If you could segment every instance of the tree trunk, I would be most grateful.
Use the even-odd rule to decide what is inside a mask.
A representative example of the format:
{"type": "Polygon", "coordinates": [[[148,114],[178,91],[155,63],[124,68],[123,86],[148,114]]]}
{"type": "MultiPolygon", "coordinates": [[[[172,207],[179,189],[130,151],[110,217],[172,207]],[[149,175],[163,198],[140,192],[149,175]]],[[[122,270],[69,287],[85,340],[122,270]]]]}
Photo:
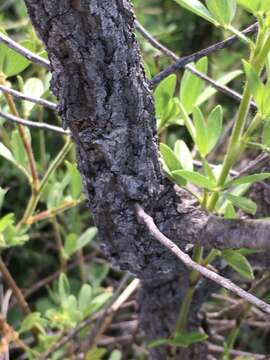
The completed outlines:
{"type": "MultiPolygon", "coordinates": [[[[99,234],[104,250],[114,265],[130,272],[142,280],[142,295],[141,299],[142,325],[148,340],[169,336],[174,328],[177,317],[179,306],[188,286],[188,272],[174,256],[148,234],[145,228],[138,223],[134,207],[134,203],[140,203],[153,218],[161,231],[171,238],[184,250],[187,244],[201,241],[201,234],[209,235],[206,239],[214,239],[212,228],[207,226],[209,219],[208,214],[189,205],[188,199],[182,191],[175,192],[172,184],[165,180],[161,169],[157,147],[156,124],[152,95],[149,90],[142,65],[138,46],[134,34],[134,17],[129,0],[25,0],[32,21],[47,50],[51,64],[52,77],[51,88],[59,101],[59,110],[64,126],[70,128],[77,148],[77,159],[92,215],[99,230],[99,234]]],[[[198,325],[198,310],[214,288],[203,280],[194,298],[189,327],[195,329],[198,325]]],[[[181,359],[205,359],[206,355],[200,346],[181,355],[181,359]]],[[[162,360],[166,358],[167,348],[159,348],[151,351],[151,359],[162,360]]],[[[219,235],[219,246],[224,246],[219,235]]]]}

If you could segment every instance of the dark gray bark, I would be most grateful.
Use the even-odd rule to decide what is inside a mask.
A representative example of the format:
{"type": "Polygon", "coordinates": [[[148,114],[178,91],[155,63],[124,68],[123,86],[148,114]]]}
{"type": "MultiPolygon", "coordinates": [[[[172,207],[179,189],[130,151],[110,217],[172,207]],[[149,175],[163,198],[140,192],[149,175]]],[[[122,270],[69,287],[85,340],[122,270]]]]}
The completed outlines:
{"type": "MultiPolygon", "coordinates": [[[[198,242],[210,247],[232,247],[232,239],[236,248],[239,234],[243,240],[240,246],[246,245],[247,239],[241,235],[242,222],[230,223],[229,233],[225,224],[190,205],[184,193],[174,191],[172,184],[165,180],[159,163],[156,134],[156,124],[152,97],[147,85],[134,32],[134,18],[129,0],[25,0],[32,21],[48,52],[53,76],[51,87],[59,102],[59,110],[64,126],[70,127],[77,149],[77,157],[91,211],[99,231],[99,235],[105,251],[113,263],[123,270],[127,270],[139,277],[143,283],[142,323],[149,339],[169,335],[175,323],[179,305],[188,285],[187,271],[171,253],[167,251],[149,235],[144,227],[137,222],[134,206],[135,201],[140,203],[153,218],[161,231],[171,238],[184,250],[186,244],[198,242]],[[225,243],[226,234],[233,234],[229,243],[225,243]]],[[[212,288],[208,285],[199,289],[193,305],[198,310],[212,288]]],[[[164,360],[165,349],[152,351],[152,359],[164,360]]],[[[191,327],[197,326],[197,311],[191,314],[191,327]]],[[[205,359],[205,354],[200,350],[200,355],[196,354],[196,359],[205,359]]],[[[193,355],[189,352],[185,357],[191,360],[193,355]]]]}

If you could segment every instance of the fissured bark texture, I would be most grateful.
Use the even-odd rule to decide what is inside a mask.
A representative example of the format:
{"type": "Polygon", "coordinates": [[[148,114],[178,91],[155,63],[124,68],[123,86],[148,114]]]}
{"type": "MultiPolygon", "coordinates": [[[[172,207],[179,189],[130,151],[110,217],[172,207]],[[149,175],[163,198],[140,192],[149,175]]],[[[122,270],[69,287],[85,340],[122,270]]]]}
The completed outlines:
{"type": "MultiPolygon", "coordinates": [[[[142,281],[142,323],[148,339],[169,335],[176,321],[179,305],[188,285],[188,273],[175,257],[149,235],[147,230],[138,223],[133,204],[138,201],[147,212],[153,216],[161,231],[173,239],[183,248],[198,237],[205,225],[208,215],[188,205],[187,200],[177,194],[170,183],[164,180],[158,157],[155,116],[152,97],[147,85],[136,40],[134,34],[134,17],[129,0],[25,0],[32,21],[48,52],[53,77],[51,87],[59,102],[59,112],[65,126],[70,128],[76,145],[78,163],[91,210],[104,248],[112,262],[123,270],[127,270],[139,277],[142,281]]],[[[200,289],[194,299],[194,306],[197,310],[191,314],[191,327],[196,327],[197,311],[210,290],[209,285],[200,289]]],[[[152,350],[151,359],[164,360],[166,356],[166,348],[152,350]]],[[[196,353],[196,359],[205,359],[205,354],[200,350],[200,354],[196,353]]],[[[185,357],[192,360],[192,350],[185,357]]]]}

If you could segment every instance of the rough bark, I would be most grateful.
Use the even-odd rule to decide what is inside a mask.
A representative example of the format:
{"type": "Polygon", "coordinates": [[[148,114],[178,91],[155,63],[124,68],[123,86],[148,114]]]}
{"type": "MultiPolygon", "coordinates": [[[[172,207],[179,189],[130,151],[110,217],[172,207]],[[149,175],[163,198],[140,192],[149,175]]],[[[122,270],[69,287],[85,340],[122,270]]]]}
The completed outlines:
{"type": "MultiPolygon", "coordinates": [[[[123,270],[127,270],[142,279],[144,297],[142,303],[143,324],[148,338],[168,336],[175,323],[177,310],[188,284],[186,270],[173,255],[156,242],[137,221],[133,203],[138,202],[152,216],[162,232],[172,239],[183,249],[190,243],[199,242],[209,247],[216,243],[218,247],[231,246],[232,242],[225,244],[227,226],[210,216],[206,213],[190,205],[183,191],[175,192],[173,186],[163,176],[158,157],[156,133],[156,124],[152,97],[147,85],[134,32],[134,18],[129,0],[25,0],[32,21],[48,52],[53,76],[51,86],[52,90],[59,100],[59,112],[65,126],[70,128],[77,148],[77,157],[91,211],[99,231],[99,235],[105,251],[113,263],[123,270]],[[218,242],[215,236],[218,232],[218,242]]],[[[212,288],[208,285],[199,289],[193,305],[198,309],[212,288]]],[[[233,223],[234,240],[238,240],[242,227],[241,223],[233,223]]],[[[152,351],[152,359],[164,360],[164,349],[152,351]]],[[[197,325],[197,311],[191,315],[192,327],[197,325]]],[[[196,355],[196,359],[206,359],[202,351],[196,355]]],[[[185,357],[191,360],[193,355],[189,352],[185,357]]]]}

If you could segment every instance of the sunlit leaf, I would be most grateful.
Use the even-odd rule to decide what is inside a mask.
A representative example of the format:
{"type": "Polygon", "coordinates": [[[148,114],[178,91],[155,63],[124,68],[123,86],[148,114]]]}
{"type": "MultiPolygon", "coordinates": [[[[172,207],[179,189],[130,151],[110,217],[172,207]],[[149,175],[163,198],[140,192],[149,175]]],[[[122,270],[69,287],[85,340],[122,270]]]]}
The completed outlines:
{"type": "Polygon", "coordinates": [[[215,25],[217,25],[217,23],[214,18],[207,9],[200,1],[196,0],[175,0],[178,4],[197,15],[214,24],[215,25]]]}
{"type": "Polygon", "coordinates": [[[250,264],[244,255],[240,254],[237,250],[233,250],[230,249],[222,251],[222,257],[228,264],[229,265],[242,276],[249,279],[254,279],[254,275],[253,270],[250,264]]]}

